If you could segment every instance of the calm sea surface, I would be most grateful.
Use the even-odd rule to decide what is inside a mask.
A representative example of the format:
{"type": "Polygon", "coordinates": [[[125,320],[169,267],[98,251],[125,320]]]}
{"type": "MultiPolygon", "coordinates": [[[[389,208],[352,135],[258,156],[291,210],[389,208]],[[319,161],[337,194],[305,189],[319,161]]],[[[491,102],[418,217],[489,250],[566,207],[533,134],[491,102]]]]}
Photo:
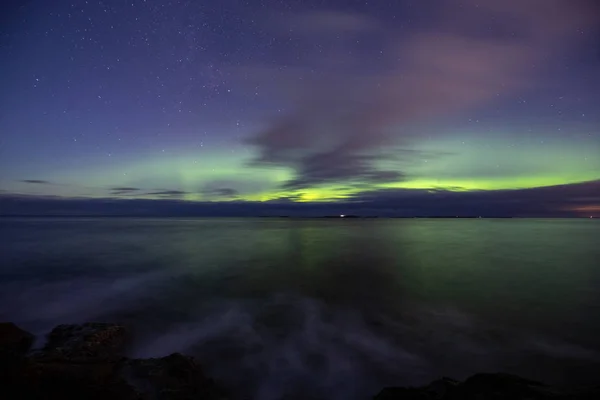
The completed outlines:
{"type": "Polygon", "coordinates": [[[478,220],[372,219],[359,220],[287,219],[43,219],[0,219],[0,320],[10,320],[37,334],[43,335],[56,324],[101,321],[124,323],[133,330],[135,339],[130,356],[162,356],[177,351],[196,356],[211,376],[226,383],[240,397],[266,399],[314,397],[332,399],[369,398],[385,385],[422,384],[443,375],[460,379],[479,371],[506,371],[557,384],[591,384],[600,382],[600,220],[478,220]]]}

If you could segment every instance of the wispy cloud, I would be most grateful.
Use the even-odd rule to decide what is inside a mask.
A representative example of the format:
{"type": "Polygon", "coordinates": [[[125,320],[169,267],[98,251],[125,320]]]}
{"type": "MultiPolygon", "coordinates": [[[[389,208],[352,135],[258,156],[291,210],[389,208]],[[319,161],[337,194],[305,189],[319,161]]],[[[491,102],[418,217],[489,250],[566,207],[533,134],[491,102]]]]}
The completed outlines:
{"type": "Polygon", "coordinates": [[[551,62],[553,56],[578,45],[580,29],[592,29],[600,15],[590,2],[583,0],[568,1],[548,0],[541,7],[539,2],[530,0],[509,0],[494,2],[468,1],[440,3],[430,28],[401,33],[370,18],[327,11],[298,15],[290,24],[292,30],[310,31],[314,29],[340,38],[338,47],[324,53],[310,53],[296,65],[248,66],[244,72],[258,80],[277,86],[283,99],[291,106],[286,114],[275,118],[248,141],[258,152],[253,164],[284,166],[292,169],[296,175],[284,187],[308,187],[333,182],[341,184],[360,182],[374,186],[381,182],[403,180],[406,175],[405,170],[385,167],[387,161],[408,160],[400,153],[394,154],[394,148],[411,146],[414,137],[410,125],[455,115],[496,100],[501,96],[510,96],[535,87],[535,65],[551,62]],[[377,69],[365,52],[351,46],[359,40],[374,41],[373,34],[387,28],[387,35],[375,35],[381,41],[370,46],[379,48],[385,67],[377,69]]]}
{"type": "Polygon", "coordinates": [[[341,33],[345,34],[360,33],[381,29],[382,25],[377,19],[371,18],[364,15],[335,10],[321,10],[297,14],[284,21],[284,23],[279,27],[290,32],[309,34],[315,34],[332,33],[337,35],[341,33]]]}
{"type": "Polygon", "coordinates": [[[28,180],[22,180],[19,182],[34,184],[51,184],[51,182],[46,180],[26,179],[28,180]]]}

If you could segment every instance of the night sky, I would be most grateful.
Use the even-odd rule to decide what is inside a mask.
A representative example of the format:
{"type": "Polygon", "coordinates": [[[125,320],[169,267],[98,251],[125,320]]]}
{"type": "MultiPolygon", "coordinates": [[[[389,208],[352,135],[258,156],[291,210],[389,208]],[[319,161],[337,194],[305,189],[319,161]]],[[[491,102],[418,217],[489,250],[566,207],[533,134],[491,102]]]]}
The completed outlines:
{"type": "Polygon", "coordinates": [[[1,98],[0,119],[0,213],[49,213],[134,212],[185,214],[356,213],[374,215],[431,215],[600,216],[600,6],[596,0],[404,0],[336,1],[198,0],[194,1],[118,0],[3,1],[0,46],[1,98]]]}

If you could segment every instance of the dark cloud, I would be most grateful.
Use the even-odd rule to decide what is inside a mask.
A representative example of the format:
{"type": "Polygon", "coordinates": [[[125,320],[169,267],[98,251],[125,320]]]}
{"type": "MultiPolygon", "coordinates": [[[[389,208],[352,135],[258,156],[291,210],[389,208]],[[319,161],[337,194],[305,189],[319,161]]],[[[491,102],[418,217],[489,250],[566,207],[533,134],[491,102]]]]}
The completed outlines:
{"type": "Polygon", "coordinates": [[[151,196],[169,197],[174,198],[182,197],[184,195],[189,193],[189,192],[177,190],[159,190],[155,191],[144,193],[144,195],[151,196]]]}
{"type": "Polygon", "coordinates": [[[289,195],[279,196],[279,197],[268,200],[263,203],[268,204],[294,204],[294,203],[298,204],[298,202],[302,201],[302,195],[300,194],[291,194],[289,195]]]}
{"type": "Polygon", "coordinates": [[[198,192],[204,197],[212,200],[223,199],[227,199],[229,200],[240,197],[267,192],[272,190],[276,187],[270,182],[265,180],[257,179],[254,173],[238,175],[238,177],[226,179],[226,178],[209,181],[203,183],[198,192]]]}
{"type": "Polygon", "coordinates": [[[373,156],[354,155],[343,151],[334,150],[329,152],[309,155],[303,158],[295,168],[297,176],[295,179],[286,182],[285,187],[289,189],[299,189],[332,182],[338,183],[342,182],[355,181],[363,183],[376,183],[397,182],[403,180],[404,176],[400,172],[388,170],[379,170],[373,166],[373,156]]]}
{"type": "Polygon", "coordinates": [[[228,188],[222,187],[224,188],[215,188],[207,189],[202,192],[202,194],[208,197],[227,198],[235,198],[239,195],[238,191],[232,188],[228,188]]]}
{"type": "Polygon", "coordinates": [[[42,180],[28,179],[26,180],[22,180],[20,181],[24,183],[39,184],[50,184],[52,183],[46,180],[42,180]]]}
{"type": "Polygon", "coordinates": [[[165,190],[161,189],[149,190],[136,187],[114,187],[110,189],[110,195],[115,196],[133,196],[140,197],[153,196],[173,198],[177,198],[189,193],[189,192],[177,190],[165,190]]]}
{"type": "Polygon", "coordinates": [[[363,192],[343,201],[324,203],[297,202],[295,197],[285,197],[265,202],[252,202],[237,200],[225,202],[199,202],[185,201],[168,196],[162,199],[76,199],[9,194],[0,194],[0,211],[2,215],[130,215],[163,216],[275,216],[285,215],[310,217],[315,216],[347,214],[406,217],[423,216],[458,216],[525,217],[579,217],[593,215],[600,217],[600,180],[584,183],[518,190],[455,192],[438,189],[417,190],[413,189],[392,189],[363,192]]]}
{"type": "MultiPolygon", "coordinates": [[[[412,146],[414,133],[409,126],[459,114],[496,100],[499,96],[514,95],[535,86],[534,66],[576,45],[579,31],[593,27],[599,14],[591,9],[587,1],[548,0],[541,8],[539,2],[528,0],[507,0],[500,2],[486,2],[467,0],[459,7],[453,2],[444,2],[437,8],[438,14],[428,29],[399,34],[368,17],[328,12],[314,12],[296,16],[291,31],[327,33],[341,39],[327,52],[311,53],[296,65],[249,66],[242,72],[246,80],[249,76],[267,86],[279,88],[282,101],[290,106],[286,115],[275,118],[248,141],[258,152],[253,164],[290,167],[296,176],[284,185],[290,188],[332,183],[362,182],[374,186],[379,182],[404,179],[406,168],[390,169],[382,167],[382,155],[395,146],[412,146]],[[385,67],[374,70],[372,60],[353,48],[357,35],[363,35],[367,41],[382,37],[393,38],[376,44],[383,54],[385,67]],[[495,27],[482,26],[481,21],[496,21],[495,27]],[[387,28],[389,35],[374,35],[387,28]]],[[[410,161],[402,155],[396,155],[406,163],[410,161]]]]}
{"type": "Polygon", "coordinates": [[[120,196],[121,195],[136,195],[142,189],[134,187],[114,187],[110,189],[112,195],[120,196]]]}

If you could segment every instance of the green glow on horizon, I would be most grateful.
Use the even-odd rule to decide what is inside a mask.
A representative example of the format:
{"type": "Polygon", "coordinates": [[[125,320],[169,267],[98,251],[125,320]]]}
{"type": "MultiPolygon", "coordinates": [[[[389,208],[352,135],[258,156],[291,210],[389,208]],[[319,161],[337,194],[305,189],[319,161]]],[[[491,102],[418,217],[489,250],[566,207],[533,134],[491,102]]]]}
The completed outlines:
{"type": "MultiPolygon", "coordinates": [[[[549,175],[482,178],[484,177],[471,178],[467,177],[459,178],[414,177],[405,181],[366,186],[358,188],[343,184],[322,185],[303,189],[287,190],[281,189],[282,184],[293,178],[293,173],[290,169],[276,168],[251,169],[243,166],[227,164],[227,160],[219,161],[221,168],[208,167],[205,163],[198,163],[191,159],[180,158],[157,162],[151,162],[116,168],[120,170],[124,169],[128,171],[116,186],[149,187],[143,178],[149,174],[155,183],[153,189],[170,188],[174,185],[187,193],[181,198],[190,201],[220,201],[237,200],[265,202],[287,197],[295,201],[306,202],[338,201],[348,198],[361,192],[384,189],[442,190],[455,191],[510,190],[570,184],[600,179],[600,174],[585,173],[575,176],[571,174],[553,176],[549,175]],[[199,192],[204,183],[217,180],[231,181],[233,177],[241,181],[252,180],[263,183],[270,188],[254,192],[242,193],[234,198],[208,197],[199,192]]],[[[96,176],[91,175],[88,185],[102,187],[107,187],[106,182],[115,182],[120,177],[118,173],[104,171],[96,176]]],[[[90,197],[106,197],[106,193],[86,194],[90,197]]],[[[134,198],[161,198],[156,196],[135,196],[134,198]]]]}
{"type": "Polygon", "coordinates": [[[50,172],[35,177],[58,183],[54,185],[32,185],[16,181],[12,185],[15,193],[97,198],[115,197],[124,198],[167,198],[146,194],[154,191],[169,190],[186,192],[181,196],[171,197],[191,201],[229,201],[234,200],[263,202],[284,199],[300,202],[323,202],[344,200],[363,192],[388,189],[470,191],[510,190],[571,184],[600,179],[600,157],[597,157],[598,146],[591,142],[581,141],[567,145],[564,141],[550,142],[542,149],[539,144],[516,138],[514,147],[502,146],[507,137],[498,138],[496,143],[470,134],[463,133],[452,137],[440,138],[430,142],[422,142],[419,148],[429,153],[444,152],[444,156],[427,158],[423,157],[404,164],[395,164],[389,161],[381,161],[377,166],[383,170],[402,171],[408,178],[403,181],[381,184],[369,184],[359,180],[348,182],[334,182],[302,189],[284,189],[285,183],[295,178],[293,169],[281,166],[249,166],[254,154],[242,146],[234,152],[222,150],[201,152],[188,149],[168,149],[164,152],[154,152],[111,158],[110,163],[105,160],[90,160],[83,168],[50,172]],[[233,197],[206,195],[206,188],[210,186],[235,189],[239,194],[233,197]],[[111,196],[110,188],[131,187],[141,190],[126,196],[111,196]]]}

